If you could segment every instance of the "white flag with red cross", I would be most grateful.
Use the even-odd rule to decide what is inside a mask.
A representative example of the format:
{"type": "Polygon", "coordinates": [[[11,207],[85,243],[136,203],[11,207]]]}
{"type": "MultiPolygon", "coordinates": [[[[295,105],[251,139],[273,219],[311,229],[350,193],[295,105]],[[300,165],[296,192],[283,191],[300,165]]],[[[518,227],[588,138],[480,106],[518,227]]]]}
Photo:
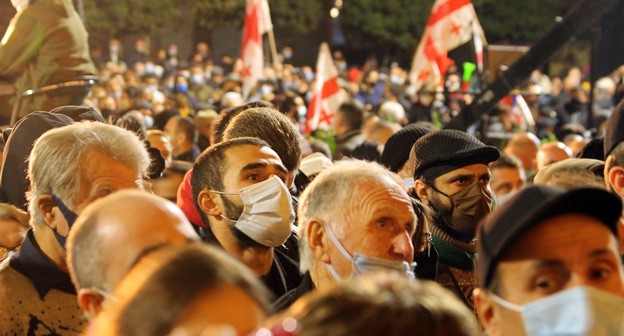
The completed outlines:
{"type": "Polygon", "coordinates": [[[482,47],[486,42],[485,37],[472,4],[470,0],[436,0],[433,6],[431,14],[414,56],[409,77],[412,86],[417,90],[427,83],[437,85],[442,82],[442,77],[454,61],[447,57],[449,51],[474,39],[478,66],[482,69],[482,47]]]}
{"type": "Polygon", "coordinates": [[[263,75],[263,68],[264,64],[262,42],[262,35],[273,29],[267,0],[247,0],[246,4],[245,19],[242,42],[241,57],[243,64],[243,69],[241,73],[241,77],[243,86],[243,96],[246,98],[251,90],[263,75]]]}
{"type": "Polygon", "coordinates": [[[338,83],[338,71],[334,64],[329,47],[326,43],[322,43],[320,47],[316,68],[316,72],[313,96],[308,107],[307,119],[305,125],[304,133],[309,133],[319,128],[328,128],[332,124],[334,113],[338,108],[347,98],[344,91],[340,87],[338,83]]]}

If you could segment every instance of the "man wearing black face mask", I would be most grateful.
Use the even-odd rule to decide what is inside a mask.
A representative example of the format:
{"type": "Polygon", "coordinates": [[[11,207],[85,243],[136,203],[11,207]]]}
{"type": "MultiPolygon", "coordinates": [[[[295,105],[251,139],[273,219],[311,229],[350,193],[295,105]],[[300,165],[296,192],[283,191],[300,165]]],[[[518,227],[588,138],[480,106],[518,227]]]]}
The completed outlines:
{"type": "Polygon", "coordinates": [[[499,152],[495,147],[487,146],[475,138],[463,132],[455,130],[443,130],[430,133],[422,137],[414,144],[413,151],[416,161],[414,176],[416,194],[431,211],[433,219],[431,226],[433,242],[439,256],[436,281],[456,293],[469,307],[473,308],[472,290],[475,288],[474,263],[476,248],[476,227],[479,221],[493,209],[493,199],[489,183],[490,175],[487,164],[499,158],[499,152]]]}

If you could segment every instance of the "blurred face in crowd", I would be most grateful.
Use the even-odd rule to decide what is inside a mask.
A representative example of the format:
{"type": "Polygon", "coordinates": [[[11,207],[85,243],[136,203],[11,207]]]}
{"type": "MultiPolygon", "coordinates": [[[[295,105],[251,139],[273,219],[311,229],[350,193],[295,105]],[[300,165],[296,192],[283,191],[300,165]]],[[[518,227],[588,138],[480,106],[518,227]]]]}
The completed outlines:
{"type": "Polygon", "coordinates": [[[491,170],[491,188],[497,198],[504,196],[516,191],[520,190],[524,185],[526,181],[526,177],[523,170],[518,168],[504,167],[499,167],[491,170]]]}
{"type": "Polygon", "coordinates": [[[562,214],[545,220],[530,229],[520,237],[513,244],[503,255],[496,269],[491,288],[487,290],[480,289],[475,292],[475,301],[480,319],[489,335],[525,335],[522,315],[518,312],[504,307],[493,300],[492,293],[514,304],[523,305],[549,296],[564,290],[580,286],[591,286],[624,297],[624,286],[621,260],[615,236],[606,226],[594,218],[579,214],[562,214]]]}

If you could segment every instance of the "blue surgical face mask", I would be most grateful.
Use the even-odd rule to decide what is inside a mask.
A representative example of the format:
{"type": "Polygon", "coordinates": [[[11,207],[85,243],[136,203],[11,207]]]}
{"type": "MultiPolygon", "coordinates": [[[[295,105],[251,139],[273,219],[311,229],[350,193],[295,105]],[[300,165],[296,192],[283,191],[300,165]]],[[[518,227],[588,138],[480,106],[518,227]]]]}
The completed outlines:
{"type": "MultiPolygon", "coordinates": [[[[53,194],[52,196],[55,204],[59,209],[63,215],[68,225],[68,233],[72,227],[77,218],[77,214],[75,213],[66,206],[60,198],[53,194]]],[[[66,242],[67,237],[62,236],[56,231],[54,231],[55,238],[63,248],[65,248],[66,242]]]]}
{"type": "MultiPolygon", "coordinates": [[[[347,260],[352,261],[352,271],[351,278],[360,276],[366,273],[374,271],[395,271],[405,275],[410,278],[415,278],[414,269],[416,267],[416,263],[409,263],[405,261],[396,261],[364,255],[365,254],[356,253],[352,256],[339,241],[331,228],[328,224],[324,224],[325,231],[333,244],[347,260]]],[[[338,282],[345,280],[336,272],[332,265],[326,263],[325,265],[332,277],[338,282]]]]}
{"type": "Polygon", "coordinates": [[[406,188],[413,188],[415,184],[415,181],[413,177],[409,178],[405,178],[404,180],[404,183],[406,188]]]}
{"type": "Polygon", "coordinates": [[[186,84],[177,84],[175,87],[177,92],[184,93],[188,92],[188,85],[186,84]]]}
{"type": "Polygon", "coordinates": [[[494,301],[503,307],[520,313],[522,317],[526,335],[624,335],[624,297],[589,286],[579,286],[559,292],[523,305],[514,304],[493,294],[494,301]]]}

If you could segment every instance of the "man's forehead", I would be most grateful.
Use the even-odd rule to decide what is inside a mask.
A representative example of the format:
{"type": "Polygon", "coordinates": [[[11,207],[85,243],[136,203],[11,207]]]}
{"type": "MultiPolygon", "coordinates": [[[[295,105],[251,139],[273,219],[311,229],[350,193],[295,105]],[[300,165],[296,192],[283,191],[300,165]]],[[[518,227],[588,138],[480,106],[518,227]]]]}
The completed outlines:
{"type": "Polygon", "coordinates": [[[475,175],[479,176],[485,174],[489,174],[490,172],[488,166],[484,164],[478,163],[458,168],[442,175],[438,178],[443,179],[450,179],[461,176],[469,175],[473,176],[475,175]]]}
{"type": "Polygon", "coordinates": [[[584,258],[599,250],[611,249],[617,252],[617,246],[615,236],[607,226],[596,219],[583,214],[566,213],[543,220],[530,228],[516,239],[502,256],[501,260],[518,260],[533,259],[537,260],[556,259],[567,259],[584,258]]]}
{"type": "Polygon", "coordinates": [[[283,168],[284,167],[279,156],[274,150],[267,146],[247,145],[243,145],[230,148],[225,151],[226,161],[226,173],[234,173],[238,174],[245,167],[256,163],[269,165],[276,165],[283,168]]]}

